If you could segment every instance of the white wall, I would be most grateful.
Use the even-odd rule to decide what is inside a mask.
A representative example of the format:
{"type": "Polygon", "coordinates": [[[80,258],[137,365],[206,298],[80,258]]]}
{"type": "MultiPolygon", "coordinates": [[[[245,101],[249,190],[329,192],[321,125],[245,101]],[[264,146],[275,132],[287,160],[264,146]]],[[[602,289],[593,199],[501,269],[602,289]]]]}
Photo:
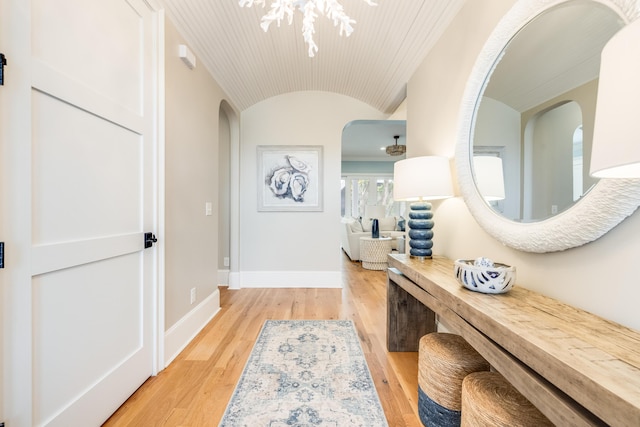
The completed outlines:
{"type": "Polygon", "coordinates": [[[502,213],[507,218],[520,219],[521,199],[521,166],[520,162],[521,154],[521,138],[520,134],[521,124],[521,115],[516,110],[501,102],[485,96],[479,106],[474,135],[474,146],[493,146],[504,147],[503,158],[503,169],[505,193],[505,199],[501,201],[502,213]],[[501,126],[493,126],[498,120],[501,126]]]}
{"type": "Polygon", "coordinates": [[[243,111],[241,116],[240,243],[240,287],[290,286],[331,287],[341,286],[340,271],[340,187],[342,130],[349,121],[361,119],[377,120],[387,118],[384,114],[362,102],[346,96],[325,92],[294,92],[267,99],[243,111]],[[257,145],[322,145],[324,153],[324,210],[320,212],[257,212],[257,162],[256,149],[257,145]]]}
{"type": "Polygon", "coordinates": [[[230,258],[230,230],[231,200],[230,196],[231,178],[231,125],[226,113],[223,109],[220,109],[219,116],[219,154],[218,177],[219,181],[218,208],[219,219],[218,226],[219,233],[218,256],[218,264],[219,270],[229,270],[229,266],[224,266],[224,258],[230,258]]]}
{"type": "MultiPolygon", "coordinates": [[[[484,232],[470,214],[460,196],[442,202],[435,206],[436,233],[434,239],[434,253],[453,259],[472,259],[479,256],[487,256],[495,260],[516,266],[518,275],[517,284],[563,301],[636,329],[640,329],[637,303],[640,299],[640,290],[637,277],[637,255],[640,251],[640,212],[634,214],[597,241],[581,247],[557,253],[534,254],[517,251],[504,246],[484,232]]],[[[466,81],[483,44],[494,27],[515,0],[495,0],[490,2],[468,1],[440,40],[411,79],[408,86],[408,111],[407,132],[411,142],[408,146],[409,155],[441,154],[453,157],[456,138],[458,116],[466,81]]]]}
{"type": "Polygon", "coordinates": [[[582,114],[583,136],[583,162],[584,166],[583,181],[583,187],[585,191],[597,182],[597,179],[593,178],[589,175],[589,168],[591,161],[591,155],[597,93],[598,81],[599,80],[595,79],[564,93],[522,113],[522,133],[524,135],[527,124],[529,120],[542,112],[562,103],[569,101],[575,101],[579,106],[582,114]]]}
{"type": "Polygon", "coordinates": [[[171,358],[219,308],[218,275],[218,232],[219,210],[218,168],[219,154],[218,141],[220,137],[228,138],[229,131],[227,121],[219,130],[220,105],[226,96],[206,69],[199,63],[192,71],[178,57],[178,46],[186,43],[168,18],[165,31],[166,165],[165,260],[165,325],[167,332],[167,357],[171,358]],[[212,202],[212,215],[205,216],[205,202],[212,202]],[[196,288],[196,301],[192,304],[190,300],[190,290],[196,288]],[[199,309],[204,312],[196,315],[199,309]]]}
{"type": "Polygon", "coordinates": [[[553,214],[552,206],[555,205],[559,212],[569,208],[573,203],[573,138],[575,130],[582,124],[582,112],[579,105],[575,102],[569,102],[538,115],[530,124],[533,136],[530,141],[533,155],[524,161],[531,162],[532,177],[530,177],[532,202],[531,206],[532,214],[531,218],[538,219],[547,218],[553,214]]]}

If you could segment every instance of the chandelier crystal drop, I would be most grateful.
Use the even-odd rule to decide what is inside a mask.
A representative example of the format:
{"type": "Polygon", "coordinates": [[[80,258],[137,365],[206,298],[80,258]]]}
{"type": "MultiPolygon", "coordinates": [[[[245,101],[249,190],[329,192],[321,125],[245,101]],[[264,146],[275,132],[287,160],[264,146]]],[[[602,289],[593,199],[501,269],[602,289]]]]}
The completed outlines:
{"type": "MultiPolygon", "coordinates": [[[[304,39],[308,46],[308,51],[309,57],[314,57],[318,49],[313,39],[313,35],[315,32],[314,23],[319,14],[333,20],[334,26],[340,26],[340,35],[346,34],[347,38],[353,31],[352,25],[357,22],[345,14],[343,6],[336,0],[273,0],[270,11],[261,18],[261,28],[266,32],[273,21],[277,21],[278,28],[282,20],[286,17],[289,25],[293,23],[293,16],[296,9],[303,14],[303,26],[302,31],[304,39]]],[[[238,0],[241,7],[247,6],[260,5],[265,8],[265,0],[238,0]]],[[[371,6],[378,5],[372,0],[362,0],[371,6]]]]}

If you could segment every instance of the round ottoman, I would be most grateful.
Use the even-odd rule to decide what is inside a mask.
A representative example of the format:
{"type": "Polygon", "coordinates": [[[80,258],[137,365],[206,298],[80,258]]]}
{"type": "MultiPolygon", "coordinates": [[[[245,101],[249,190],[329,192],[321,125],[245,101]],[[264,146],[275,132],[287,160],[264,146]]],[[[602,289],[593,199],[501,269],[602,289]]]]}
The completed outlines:
{"type": "Polygon", "coordinates": [[[478,372],[468,375],[464,380],[462,386],[462,407],[461,426],[467,426],[526,427],[554,426],[551,422],[498,372],[478,372]]]}
{"type": "Polygon", "coordinates": [[[479,371],[488,371],[490,367],[489,363],[480,356],[461,336],[447,333],[432,333],[422,337],[419,343],[418,398],[418,408],[420,419],[425,426],[460,426],[461,399],[462,381],[468,374],[479,371]]]}

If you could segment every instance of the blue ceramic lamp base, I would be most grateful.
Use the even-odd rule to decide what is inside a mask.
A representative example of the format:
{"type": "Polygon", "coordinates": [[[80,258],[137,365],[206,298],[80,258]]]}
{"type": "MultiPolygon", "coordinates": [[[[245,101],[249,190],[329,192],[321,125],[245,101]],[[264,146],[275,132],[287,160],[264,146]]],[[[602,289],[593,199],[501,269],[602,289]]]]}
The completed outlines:
{"type": "Polygon", "coordinates": [[[421,258],[423,259],[432,257],[432,251],[433,241],[432,243],[434,221],[432,220],[433,214],[431,210],[432,204],[425,202],[415,202],[410,205],[409,219],[408,224],[410,229],[409,236],[410,256],[416,258],[421,258]]]}

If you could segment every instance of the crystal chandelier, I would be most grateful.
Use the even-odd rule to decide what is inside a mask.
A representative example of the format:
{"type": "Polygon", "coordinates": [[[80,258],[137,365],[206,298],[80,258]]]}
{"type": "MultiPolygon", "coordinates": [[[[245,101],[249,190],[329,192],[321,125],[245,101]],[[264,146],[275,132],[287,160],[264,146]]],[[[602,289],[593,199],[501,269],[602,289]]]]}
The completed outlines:
{"type": "MultiPolygon", "coordinates": [[[[314,57],[318,49],[313,39],[315,19],[319,13],[334,21],[334,26],[340,26],[340,35],[346,34],[348,37],[353,31],[352,24],[357,22],[345,14],[343,7],[338,0],[273,0],[270,11],[261,18],[261,27],[266,32],[272,22],[276,21],[279,28],[281,21],[286,17],[290,26],[292,24],[294,12],[296,8],[303,14],[303,37],[308,46],[309,57],[314,57]]],[[[265,0],[239,0],[239,5],[250,7],[255,4],[265,7],[265,0]]],[[[374,7],[377,4],[372,0],[362,0],[374,7]]]]}
{"type": "Polygon", "coordinates": [[[406,150],[406,145],[398,145],[398,140],[400,136],[398,135],[394,136],[395,140],[395,144],[386,147],[386,153],[391,156],[399,156],[405,154],[406,150]]]}

